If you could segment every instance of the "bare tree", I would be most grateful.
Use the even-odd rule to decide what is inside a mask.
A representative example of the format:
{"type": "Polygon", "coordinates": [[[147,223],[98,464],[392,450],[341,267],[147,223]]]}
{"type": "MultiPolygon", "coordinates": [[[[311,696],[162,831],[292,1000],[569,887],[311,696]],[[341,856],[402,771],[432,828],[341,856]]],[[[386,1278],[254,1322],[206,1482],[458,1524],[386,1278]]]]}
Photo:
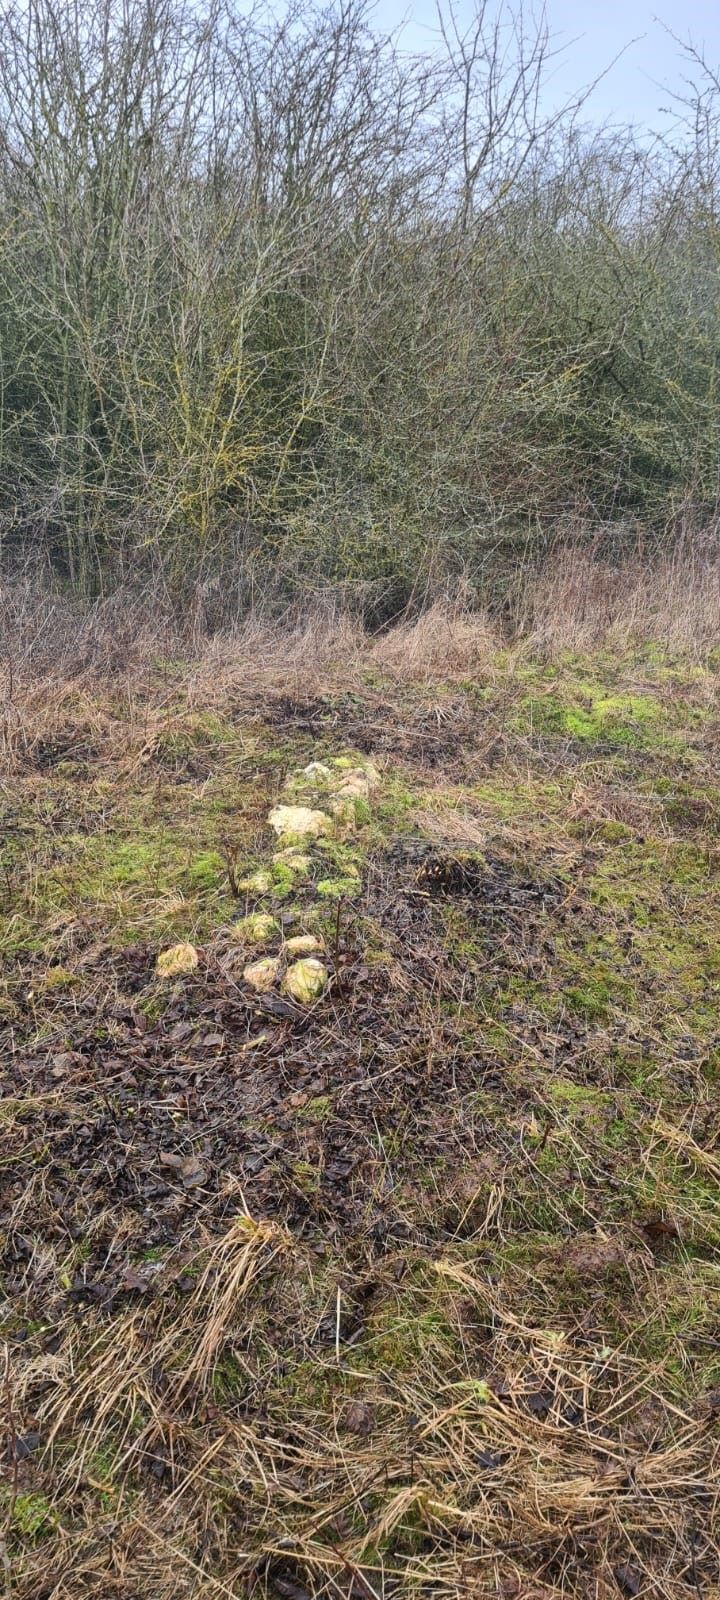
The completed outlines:
{"type": "Polygon", "coordinates": [[[303,572],[361,580],[468,561],[489,542],[568,515],[634,514],[659,521],[683,495],[711,508],[717,496],[716,422],[718,78],[700,57],[674,143],[649,149],[628,133],[589,133],[581,127],[582,94],[548,113],[544,86],[554,55],[545,17],[481,0],[467,28],[450,5],[440,13],[439,49],[417,57],[375,30],[365,0],[245,13],[231,0],[102,0],[90,10],[64,0],[3,0],[0,66],[0,511],[6,549],[34,543],[49,551],[76,588],[100,588],[129,566],[151,561],[177,579],[188,569],[303,581],[303,572]]]}

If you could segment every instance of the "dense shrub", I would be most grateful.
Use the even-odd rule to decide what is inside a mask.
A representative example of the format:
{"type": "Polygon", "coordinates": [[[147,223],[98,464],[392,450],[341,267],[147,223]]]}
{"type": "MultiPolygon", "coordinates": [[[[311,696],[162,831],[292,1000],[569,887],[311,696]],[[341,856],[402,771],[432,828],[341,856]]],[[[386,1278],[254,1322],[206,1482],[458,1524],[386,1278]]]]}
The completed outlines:
{"type": "Polygon", "coordinates": [[[720,350],[720,91],[702,60],[673,145],[645,146],[630,134],[584,133],[581,101],[542,119],[547,36],[483,5],[465,36],[447,15],[442,48],[430,58],[410,57],[372,31],[362,2],[247,17],[229,0],[185,9],[181,0],[99,0],[91,9],[60,0],[5,1],[0,76],[0,516],[6,552],[45,552],[74,586],[91,592],[153,566],[171,583],[190,571],[249,597],[260,587],[285,593],[323,582],[377,586],[395,599],[436,571],[473,570],[501,549],[566,523],[671,530],[689,515],[708,524],[717,512],[719,447],[717,373],[720,350]]]}

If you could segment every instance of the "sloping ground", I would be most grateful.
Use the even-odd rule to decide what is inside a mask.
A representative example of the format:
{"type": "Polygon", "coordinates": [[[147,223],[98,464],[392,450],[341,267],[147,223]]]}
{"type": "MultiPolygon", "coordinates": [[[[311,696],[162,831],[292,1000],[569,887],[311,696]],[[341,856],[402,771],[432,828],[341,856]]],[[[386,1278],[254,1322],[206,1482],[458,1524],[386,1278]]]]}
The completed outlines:
{"type": "Polygon", "coordinates": [[[110,688],[62,697],[52,730],[15,741],[2,793],[2,1283],[6,1340],[4,1521],[6,1591],[21,1600],[209,1600],[213,1597],[461,1597],[710,1600],[718,1596],[720,1182],[720,872],[717,675],[648,653],[624,664],[601,658],[551,667],[496,660],[469,682],[403,686],[373,677],[328,694],[186,698],[182,680],[135,696],[110,688]],[[312,846],[305,870],[285,869],[266,818],[276,803],[329,804],[322,773],[295,780],[309,762],[363,768],[370,757],[381,777],[312,846]],[[282,989],[284,940],[304,932],[320,940],[331,983],[315,1005],[301,1005],[282,989]],[[157,954],[182,940],[198,949],[197,968],[172,980],[157,977],[157,954]],[[270,912],[280,929],[252,949],[234,924],[252,911],[270,912]],[[279,955],[277,982],[260,994],[242,977],[249,960],[279,955]]]}

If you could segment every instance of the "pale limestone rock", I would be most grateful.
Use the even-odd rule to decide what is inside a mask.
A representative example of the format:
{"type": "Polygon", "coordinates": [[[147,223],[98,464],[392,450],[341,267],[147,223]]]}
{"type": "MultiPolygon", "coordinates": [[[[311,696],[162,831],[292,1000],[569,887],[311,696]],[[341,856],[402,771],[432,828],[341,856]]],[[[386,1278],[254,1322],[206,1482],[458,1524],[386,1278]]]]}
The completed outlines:
{"type": "Polygon", "coordinates": [[[311,934],[294,935],[285,942],[285,950],[287,954],[299,957],[309,955],[324,949],[322,940],[311,934]]]}
{"type": "Polygon", "coordinates": [[[354,769],[343,776],[342,782],[336,790],[337,797],[352,799],[359,798],[367,800],[370,794],[370,781],[366,772],[361,769],[354,769]]]}
{"type": "Polygon", "coordinates": [[[381,774],[371,759],[360,758],[336,757],[332,763],[335,774],[341,781],[358,773],[362,773],[366,779],[371,790],[377,788],[381,781],[381,774]]]}
{"type": "Polygon", "coordinates": [[[280,933],[280,927],[276,919],[269,914],[258,912],[246,916],[233,925],[232,933],[233,937],[245,943],[258,945],[266,943],[280,933]]]}
{"type": "Polygon", "coordinates": [[[186,942],[170,947],[158,955],[156,966],[157,976],[164,978],[169,978],[186,974],[191,972],[197,968],[199,961],[198,952],[192,944],[186,942]]]}
{"type": "Polygon", "coordinates": [[[269,893],[272,885],[272,881],[269,873],[262,869],[240,880],[237,887],[242,891],[249,894],[262,895],[269,893]]]}
{"type": "Polygon", "coordinates": [[[263,993],[271,989],[277,977],[280,965],[279,957],[265,957],[246,966],[243,971],[243,978],[250,986],[258,992],[263,993]]]}
{"type": "Polygon", "coordinates": [[[280,805],[271,810],[268,820],[270,825],[280,837],[317,837],[331,831],[331,820],[324,812],[305,806],[280,805]]]}
{"type": "Polygon", "coordinates": [[[299,960],[289,967],[285,975],[284,988],[291,997],[301,1004],[310,1005],[322,995],[326,988],[329,978],[328,968],[318,959],[311,956],[304,959],[299,960]]]}

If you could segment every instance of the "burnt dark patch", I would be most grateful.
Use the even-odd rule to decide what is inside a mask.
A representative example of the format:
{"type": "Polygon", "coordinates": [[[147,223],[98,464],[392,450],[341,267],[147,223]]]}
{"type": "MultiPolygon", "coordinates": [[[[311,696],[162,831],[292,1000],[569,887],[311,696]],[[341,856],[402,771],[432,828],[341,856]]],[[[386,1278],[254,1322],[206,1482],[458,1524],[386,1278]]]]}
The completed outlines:
{"type": "Polygon", "coordinates": [[[395,842],[380,860],[390,874],[395,875],[405,891],[423,893],[433,898],[467,898],[480,903],[488,912],[526,908],[545,910],[557,907],[566,894],[566,887],[560,878],[531,873],[513,861],[491,853],[455,852],[439,849],[426,840],[401,838],[395,842]]]}
{"type": "Polygon", "coordinates": [[[57,733],[51,737],[38,740],[28,750],[28,764],[39,771],[51,771],[62,763],[83,767],[98,758],[98,747],[87,737],[78,737],[77,730],[70,730],[67,734],[57,733]]]}

